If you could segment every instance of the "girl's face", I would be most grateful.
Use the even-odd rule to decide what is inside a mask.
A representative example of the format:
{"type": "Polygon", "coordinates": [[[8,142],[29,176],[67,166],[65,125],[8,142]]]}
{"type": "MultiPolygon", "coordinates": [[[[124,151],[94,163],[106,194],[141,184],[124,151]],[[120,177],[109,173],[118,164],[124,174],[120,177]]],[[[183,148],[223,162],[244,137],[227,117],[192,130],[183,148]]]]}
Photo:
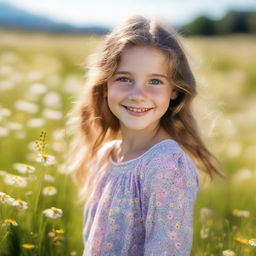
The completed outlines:
{"type": "Polygon", "coordinates": [[[107,84],[108,105],[113,114],[119,119],[121,128],[136,130],[153,129],[159,125],[160,119],[168,109],[170,99],[174,99],[176,97],[176,93],[167,79],[167,67],[166,56],[159,50],[155,48],[142,46],[134,46],[134,47],[124,50],[121,56],[121,62],[115,73],[107,84]]]}

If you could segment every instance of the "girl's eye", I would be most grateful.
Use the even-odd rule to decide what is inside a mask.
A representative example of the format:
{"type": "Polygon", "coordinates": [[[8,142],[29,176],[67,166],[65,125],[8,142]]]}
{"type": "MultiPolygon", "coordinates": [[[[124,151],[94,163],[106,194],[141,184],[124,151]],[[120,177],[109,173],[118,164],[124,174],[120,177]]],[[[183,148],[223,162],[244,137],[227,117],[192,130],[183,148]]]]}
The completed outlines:
{"type": "Polygon", "coordinates": [[[153,79],[150,81],[154,81],[153,84],[156,85],[164,83],[163,82],[157,79],[153,79]],[[158,83],[155,83],[156,82],[158,83]]]}
{"type": "MultiPolygon", "coordinates": [[[[116,81],[127,82],[131,81],[129,78],[125,77],[120,77],[116,79],[116,81]]],[[[164,83],[160,80],[156,79],[152,79],[150,80],[154,82],[151,84],[155,85],[162,84],[164,83]]]]}
{"type": "Polygon", "coordinates": [[[127,80],[131,80],[129,78],[125,77],[121,77],[116,80],[119,81],[126,82],[127,80]]]}

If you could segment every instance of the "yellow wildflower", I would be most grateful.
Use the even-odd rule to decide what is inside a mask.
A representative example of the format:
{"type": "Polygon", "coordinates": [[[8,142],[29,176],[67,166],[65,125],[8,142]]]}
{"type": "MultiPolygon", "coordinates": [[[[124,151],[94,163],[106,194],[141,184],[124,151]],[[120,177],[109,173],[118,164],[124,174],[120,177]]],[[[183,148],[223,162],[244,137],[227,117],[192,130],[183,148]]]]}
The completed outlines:
{"type": "Polygon", "coordinates": [[[246,239],[237,237],[237,238],[234,239],[234,240],[243,244],[249,245],[248,244],[248,240],[246,239]]]}
{"type": "Polygon", "coordinates": [[[10,225],[17,226],[18,226],[17,222],[15,220],[11,219],[5,219],[4,222],[4,224],[10,226],[10,225]]]}
{"type": "Polygon", "coordinates": [[[57,229],[54,231],[58,234],[63,234],[65,231],[62,229],[57,229]]]}
{"type": "Polygon", "coordinates": [[[28,244],[30,243],[26,244],[23,244],[22,247],[28,249],[32,249],[37,247],[33,244],[28,244]]]}

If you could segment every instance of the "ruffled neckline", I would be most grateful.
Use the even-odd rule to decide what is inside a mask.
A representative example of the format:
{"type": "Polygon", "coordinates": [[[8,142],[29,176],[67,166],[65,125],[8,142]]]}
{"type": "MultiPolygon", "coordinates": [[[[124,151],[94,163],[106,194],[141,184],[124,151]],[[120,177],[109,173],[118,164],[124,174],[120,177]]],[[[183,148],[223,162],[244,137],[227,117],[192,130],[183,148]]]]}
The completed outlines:
{"type": "MultiPolygon", "coordinates": [[[[174,145],[178,145],[178,144],[175,140],[171,139],[165,139],[161,141],[156,143],[143,153],[137,157],[126,161],[121,162],[117,162],[113,161],[111,153],[113,151],[111,151],[109,155],[109,159],[110,163],[114,166],[121,166],[129,164],[135,162],[139,160],[143,157],[148,154],[154,149],[158,146],[162,144],[167,142],[171,142],[174,145]]],[[[116,140],[116,142],[114,144],[112,149],[114,149],[117,144],[118,144],[119,146],[122,141],[123,140],[116,140]]]]}

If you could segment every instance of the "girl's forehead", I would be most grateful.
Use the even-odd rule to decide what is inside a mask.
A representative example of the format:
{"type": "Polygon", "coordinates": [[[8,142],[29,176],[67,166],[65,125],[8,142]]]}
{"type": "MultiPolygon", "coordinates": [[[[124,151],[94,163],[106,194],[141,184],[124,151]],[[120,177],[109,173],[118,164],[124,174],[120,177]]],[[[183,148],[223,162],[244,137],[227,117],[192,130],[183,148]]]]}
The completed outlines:
{"type": "Polygon", "coordinates": [[[121,55],[121,59],[117,69],[117,71],[128,71],[132,70],[149,72],[156,73],[166,73],[168,69],[167,70],[168,64],[168,60],[167,56],[163,52],[158,49],[151,47],[139,46],[135,46],[124,50],[121,55]]]}

